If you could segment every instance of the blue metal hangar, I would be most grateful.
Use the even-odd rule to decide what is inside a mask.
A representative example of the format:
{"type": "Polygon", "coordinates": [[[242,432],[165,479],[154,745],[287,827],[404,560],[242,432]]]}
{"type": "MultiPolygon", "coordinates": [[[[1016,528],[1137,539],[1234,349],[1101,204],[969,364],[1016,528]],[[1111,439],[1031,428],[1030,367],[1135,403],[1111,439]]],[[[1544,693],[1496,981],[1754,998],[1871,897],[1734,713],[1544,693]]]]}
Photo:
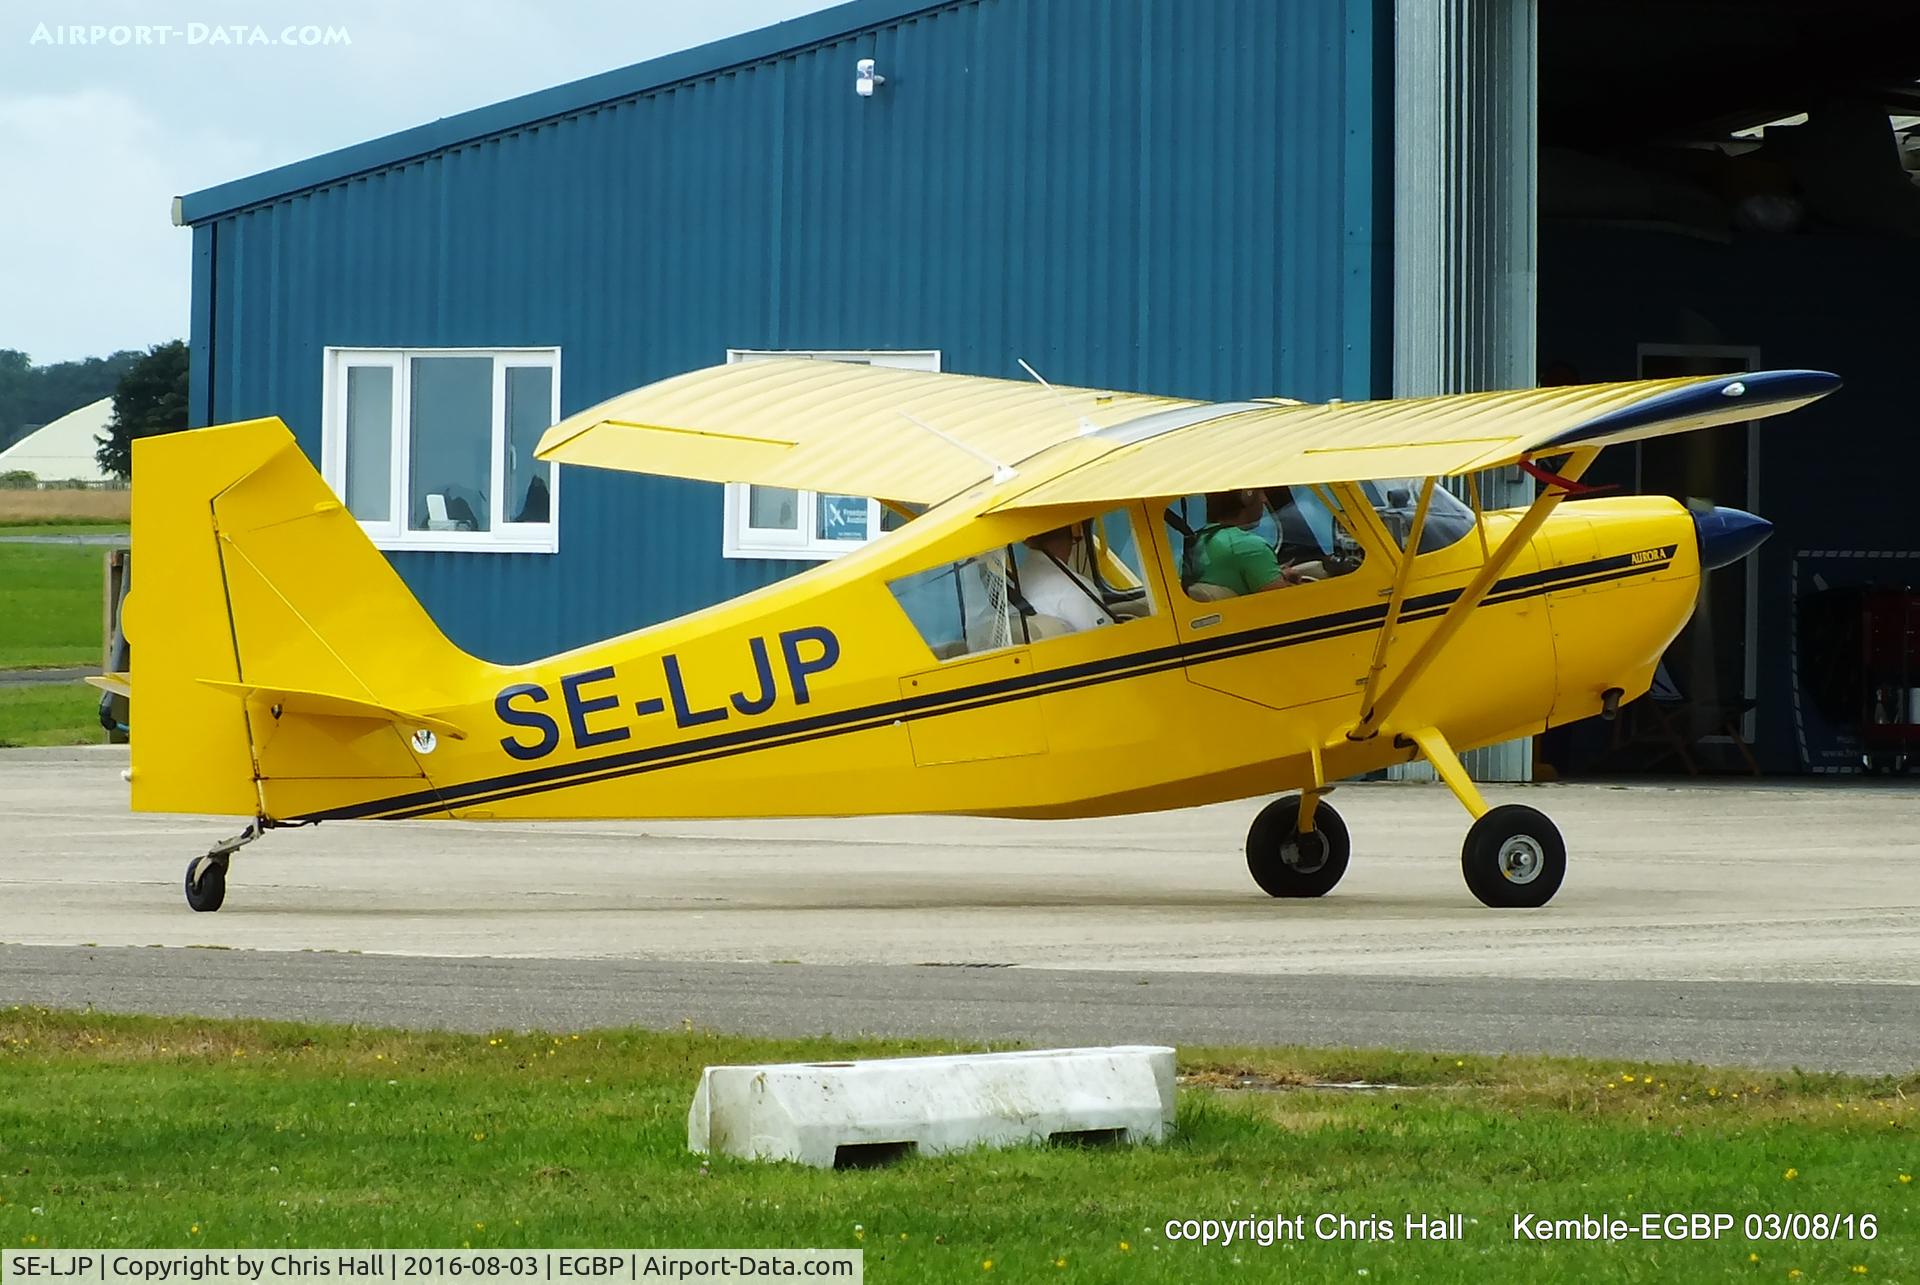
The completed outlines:
{"type": "MultiPolygon", "coordinates": [[[[1830,367],[1850,376],[1847,393],[1799,416],[1832,437],[1878,395],[1852,378],[1862,363],[1744,285],[1729,290],[1683,218],[1613,199],[1647,191],[1639,148],[1657,139],[1737,152],[1736,133],[1843,89],[1845,59],[1913,44],[1863,27],[1826,52],[1821,81],[1737,78],[1818,46],[1793,2],[1631,4],[1584,16],[1511,0],[858,0],[761,30],[439,121],[177,199],[174,220],[193,229],[191,422],[281,416],[452,640],[489,660],[520,661],[665,619],[788,575],[880,534],[887,519],[869,498],[718,485],[546,466],[531,451],[550,422],[627,389],[692,368],[779,353],[1019,378],[1022,357],[1053,381],[1220,399],[1257,395],[1350,399],[1527,385],[1562,372],[1596,380],[1742,363],[1830,367]],[[1634,80],[1655,53],[1688,76],[1634,80]],[[1561,157],[1554,130],[1583,158],[1607,151],[1613,170],[1561,157]],[[1737,19],[1743,60],[1714,54],[1737,19]],[[1566,176],[1559,196],[1540,194],[1544,174],[1566,176]]],[[[1789,470],[1743,438],[1710,461],[1627,461],[1634,482],[1762,511],[1783,524],[1749,584],[1723,594],[1685,673],[1705,717],[1730,709],[1768,767],[1806,766],[1789,706],[1797,691],[1784,546],[1874,547],[1898,536],[1790,493],[1789,470]]],[[[1481,776],[1524,780],[1535,763],[1525,743],[1478,752],[1481,776]]],[[[1764,262],[1774,247],[1725,218],[1709,235],[1764,262]]],[[[1806,236],[1794,270],[1811,274],[1829,252],[1806,236]]],[[[1910,301],[1897,271],[1860,291],[1910,301]]],[[[1525,499],[1519,477],[1488,477],[1494,498],[1525,499]]],[[[1857,69],[1861,87],[1889,84],[1885,57],[1857,69]]],[[[1572,745],[1562,770],[1601,755],[1572,745]]]]}

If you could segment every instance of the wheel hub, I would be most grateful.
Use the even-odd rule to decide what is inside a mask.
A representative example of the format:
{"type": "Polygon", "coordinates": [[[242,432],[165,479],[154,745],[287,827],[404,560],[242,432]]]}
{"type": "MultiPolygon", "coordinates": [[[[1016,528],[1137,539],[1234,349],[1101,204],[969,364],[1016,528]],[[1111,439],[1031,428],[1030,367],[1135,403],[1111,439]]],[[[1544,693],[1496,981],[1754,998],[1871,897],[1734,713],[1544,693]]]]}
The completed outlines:
{"type": "Polygon", "coordinates": [[[1511,883],[1528,884],[1539,876],[1545,864],[1544,850],[1538,841],[1527,835],[1513,835],[1504,840],[1499,850],[1497,863],[1502,876],[1511,883]]]}
{"type": "Polygon", "coordinates": [[[1313,874],[1326,865],[1330,852],[1330,845],[1324,834],[1316,830],[1306,833],[1294,832],[1282,846],[1280,855],[1283,863],[1296,872],[1303,874],[1313,874]]]}

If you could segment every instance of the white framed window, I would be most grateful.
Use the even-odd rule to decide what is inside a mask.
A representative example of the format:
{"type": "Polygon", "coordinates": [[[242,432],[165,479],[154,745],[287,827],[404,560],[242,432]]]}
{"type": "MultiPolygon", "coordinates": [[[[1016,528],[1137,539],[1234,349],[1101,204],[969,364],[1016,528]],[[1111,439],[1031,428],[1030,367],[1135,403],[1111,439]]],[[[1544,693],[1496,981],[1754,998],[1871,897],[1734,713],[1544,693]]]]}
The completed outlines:
{"type": "MultiPolygon", "coordinates": [[[[824,561],[853,550],[900,524],[899,516],[871,498],[735,483],[729,483],[725,493],[723,555],[729,558],[772,558],[824,561]]],[[[727,350],[728,363],[780,358],[805,358],[936,372],[942,368],[939,350],[727,350]]]]}
{"type": "Polygon", "coordinates": [[[532,456],[541,436],[560,416],[560,353],[558,349],[327,349],[325,356],[322,474],[380,549],[557,553],[559,488],[558,467],[532,456]]]}

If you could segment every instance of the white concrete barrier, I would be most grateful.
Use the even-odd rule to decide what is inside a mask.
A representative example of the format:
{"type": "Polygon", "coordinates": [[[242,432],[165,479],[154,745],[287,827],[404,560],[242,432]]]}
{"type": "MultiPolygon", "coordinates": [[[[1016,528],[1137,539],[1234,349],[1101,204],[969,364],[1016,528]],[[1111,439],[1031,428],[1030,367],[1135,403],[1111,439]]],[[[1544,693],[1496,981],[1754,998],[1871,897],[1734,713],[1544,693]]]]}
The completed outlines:
{"type": "Polygon", "coordinates": [[[1041,1143],[1135,1143],[1162,1140],[1174,1119],[1175,1057],[1171,1047],[1125,1046],[828,1063],[705,1067],[688,1118],[689,1149],[763,1160],[790,1160],[818,1167],[880,1163],[909,1155],[1041,1143]]]}

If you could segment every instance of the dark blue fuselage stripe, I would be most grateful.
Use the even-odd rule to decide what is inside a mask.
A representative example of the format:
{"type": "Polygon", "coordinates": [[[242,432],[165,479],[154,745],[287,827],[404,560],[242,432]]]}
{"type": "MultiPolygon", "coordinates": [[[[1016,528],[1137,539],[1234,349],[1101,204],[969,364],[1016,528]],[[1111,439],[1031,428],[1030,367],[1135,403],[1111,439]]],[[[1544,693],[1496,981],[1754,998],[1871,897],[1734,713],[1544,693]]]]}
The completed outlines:
{"type": "MultiPolygon", "coordinates": [[[[1375,627],[1385,618],[1386,603],[1203,639],[957,689],[859,707],[763,727],[744,729],[355,804],[294,818],[302,821],[340,819],[409,819],[516,797],[840,735],[1094,685],[1345,636],[1375,627]]],[[[1541,594],[1661,571],[1670,566],[1673,549],[1667,546],[1656,560],[1635,563],[1630,553],[1498,581],[1481,605],[1497,605],[1541,594]]],[[[1411,597],[1403,607],[1401,619],[1411,624],[1443,613],[1460,595],[1459,589],[1411,597]]]]}

